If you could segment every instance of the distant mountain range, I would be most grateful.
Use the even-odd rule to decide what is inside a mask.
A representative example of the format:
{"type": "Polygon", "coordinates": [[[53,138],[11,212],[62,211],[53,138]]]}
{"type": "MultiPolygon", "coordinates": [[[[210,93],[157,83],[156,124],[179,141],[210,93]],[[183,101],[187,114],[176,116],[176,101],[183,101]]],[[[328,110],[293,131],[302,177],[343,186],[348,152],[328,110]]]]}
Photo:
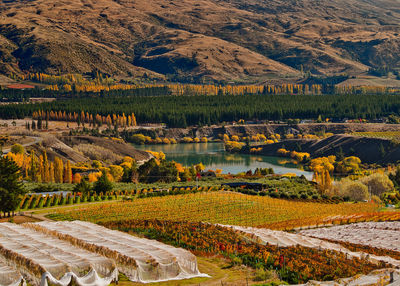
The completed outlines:
{"type": "Polygon", "coordinates": [[[303,73],[328,76],[344,73],[355,75],[363,73],[371,69],[380,72],[400,70],[400,0],[149,0],[0,0],[0,73],[18,73],[22,70],[38,71],[47,73],[74,72],[83,73],[98,71],[115,76],[133,76],[146,74],[150,76],[166,76],[184,80],[200,80],[209,78],[217,80],[258,80],[270,78],[298,77],[303,73]]]}

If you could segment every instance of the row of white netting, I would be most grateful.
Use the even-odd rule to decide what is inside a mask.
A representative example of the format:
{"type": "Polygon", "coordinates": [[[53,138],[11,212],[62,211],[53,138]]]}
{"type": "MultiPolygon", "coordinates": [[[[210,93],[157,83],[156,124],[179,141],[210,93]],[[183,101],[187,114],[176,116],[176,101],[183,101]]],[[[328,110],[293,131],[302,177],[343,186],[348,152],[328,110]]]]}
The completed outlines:
{"type": "MultiPolygon", "coordinates": [[[[326,281],[322,282],[318,281],[310,281],[300,286],[309,286],[313,285],[324,286],[339,286],[343,285],[348,286],[370,286],[381,285],[400,286],[400,270],[396,269],[400,267],[400,261],[388,256],[376,256],[361,252],[353,252],[338,244],[328,242],[323,240],[310,237],[303,235],[267,229],[247,227],[237,226],[224,226],[241,233],[247,236],[261,244],[267,244],[276,245],[284,247],[300,245],[301,246],[313,248],[328,249],[342,252],[346,254],[350,257],[365,258],[369,259],[373,263],[378,263],[379,261],[383,261],[396,267],[392,269],[383,269],[374,271],[367,275],[358,275],[353,277],[340,279],[335,281],[326,281]],[[390,282],[392,278],[394,282],[390,282]]],[[[381,225],[382,229],[394,228],[394,225],[381,225]]]]}
{"type": "Polygon", "coordinates": [[[32,224],[26,224],[26,226],[58,239],[66,241],[74,245],[110,258],[116,262],[119,271],[127,276],[131,281],[144,282],[155,282],[208,276],[199,272],[196,257],[188,251],[163,244],[154,240],[139,238],[122,232],[111,230],[101,226],[86,222],[75,221],[71,222],[43,222],[32,224]]]}
{"type": "MultiPolygon", "coordinates": [[[[30,284],[45,286],[49,282],[55,285],[66,286],[73,282],[81,286],[89,286],[93,285],[104,286],[109,284],[114,280],[118,279],[118,270],[115,265],[114,261],[100,255],[76,247],[69,243],[19,225],[8,223],[0,223],[0,260],[8,266],[18,270],[30,284]]],[[[16,279],[10,278],[15,276],[15,272],[7,273],[7,269],[0,275],[7,276],[9,280],[13,280],[16,282],[7,284],[6,279],[3,285],[18,285],[16,279]]]]}
{"type": "Polygon", "coordinates": [[[396,251],[400,251],[400,222],[365,222],[361,223],[358,223],[346,225],[341,225],[323,228],[304,230],[300,232],[303,235],[310,236],[323,239],[327,239],[347,242],[366,245],[375,247],[388,249],[396,251]]]}
{"type": "Polygon", "coordinates": [[[344,247],[339,244],[330,242],[315,238],[310,237],[303,235],[278,231],[267,229],[249,227],[235,226],[225,226],[246,234],[256,240],[260,243],[264,244],[266,243],[283,247],[300,245],[305,247],[325,249],[333,250],[341,252],[346,254],[350,257],[363,258],[368,258],[370,262],[375,263],[379,263],[379,260],[390,264],[397,268],[400,267],[400,261],[395,259],[388,256],[378,256],[361,252],[353,252],[344,247]]]}
{"type": "Polygon", "coordinates": [[[325,282],[317,281],[309,281],[305,284],[297,285],[298,286],[355,286],[377,286],[381,285],[392,286],[400,286],[400,271],[396,269],[383,269],[381,270],[377,270],[372,272],[367,275],[360,275],[348,278],[344,278],[333,281],[323,281],[325,282]]]}
{"type": "Polygon", "coordinates": [[[25,281],[20,273],[15,268],[8,266],[8,265],[0,256],[0,285],[5,286],[14,286],[25,285],[25,281]]]}

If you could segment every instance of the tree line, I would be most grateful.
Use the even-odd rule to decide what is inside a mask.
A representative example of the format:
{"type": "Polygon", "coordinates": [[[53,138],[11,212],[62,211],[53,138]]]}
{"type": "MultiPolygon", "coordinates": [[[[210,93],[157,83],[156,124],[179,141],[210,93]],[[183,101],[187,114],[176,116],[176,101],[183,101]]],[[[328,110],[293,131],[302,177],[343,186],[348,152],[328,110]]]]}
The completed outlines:
{"type": "Polygon", "coordinates": [[[170,95],[171,93],[170,89],[166,86],[135,86],[131,88],[128,88],[124,85],[115,86],[111,89],[104,86],[104,88],[94,85],[90,85],[86,88],[72,85],[64,85],[63,88],[59,88],[54,85],[49,85],[46,90],[41,88],[23,89],[18,89],[4,88],[0,87],[0,101],[9,102],[28,102],[32,98],[65,98],[88,97],[112,97],[145,96],[159,96],[170,95]]]}
{"type": "Polygon", "coordinates": [[[39,110],[45,113],[50,112],[78,114],[84,113],[89,115],[106,117],[113,114],[130,114],[134,112],[138,124],[145,123],[165,123],[170,127],[183,127],[195,125],[206,125],[237,121],[243,119],[247,121],[252,120],[275,120],[328,118],[369,119],[374,119],[400,113],[400,96],[396,95],[256,95],[237,96],[229,95],[203,96],[175,96],[152,97],[141,96],[123,97],[79,98],[34,104],[12,104],[0,106],[0,118],[7,119],[14,119],[32,116],[39,110]]]}

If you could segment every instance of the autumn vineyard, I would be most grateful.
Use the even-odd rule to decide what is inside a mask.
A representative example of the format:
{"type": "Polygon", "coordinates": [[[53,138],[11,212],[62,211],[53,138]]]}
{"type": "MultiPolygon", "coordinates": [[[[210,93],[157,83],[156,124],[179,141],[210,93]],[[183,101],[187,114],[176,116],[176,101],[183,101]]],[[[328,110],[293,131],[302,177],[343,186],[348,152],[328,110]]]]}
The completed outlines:
{"type": "MultiPolygon", "coordinates": [[[[345,73],[331,76],[304,71],[301,64],[301,72],[277,78],[267,76],[262,80],[235,81],[207,79],[177,82],[178,75],[113,75],[94,70],[83,74],[42,71],[31,68],[18,72],[10,71],[0,81],[0,286],[70,286],[141,285],[145,283],[162,286],[181,285],[269,286],[278,285],[397,285],[400,280],[400,91],[395,68],[365,71],[362,78],[345,73]],[[385,72],[388,78],[377,78],[370,73],[385,72]]],[[[115,21],[102,12],[99,17],[107,21],[115,21]]]]}

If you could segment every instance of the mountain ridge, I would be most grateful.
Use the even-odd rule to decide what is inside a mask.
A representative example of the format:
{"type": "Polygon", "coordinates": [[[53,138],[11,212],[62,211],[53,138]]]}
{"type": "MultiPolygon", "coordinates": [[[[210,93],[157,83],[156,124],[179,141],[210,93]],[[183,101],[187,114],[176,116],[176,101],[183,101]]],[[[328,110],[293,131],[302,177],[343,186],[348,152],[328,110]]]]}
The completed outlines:
{"type": "Polygon", "coordinates": [[[210,78],[214,80],[264,79],[274,77],[299,77],[307,71],[316,75],[329,76],[344,73],[352,75],[362,74],[371,69],[385,69],[391,71],[400,71],[400,2],[396,0],[383,0],[375,2],[366,0],[316,0],[252,0],[244,2],[237,0],[183,0],[179,1],[145,0],[62,0],[55,3],[49,0],[19,1],[2,0],[0,7],[0,72],[6,74],[29,70],[49,73],[66,72],[86,73],[96,71],[119,76],[141,76],[145,74],[156,77],[168,76],[190,81],[210,78]]]}

